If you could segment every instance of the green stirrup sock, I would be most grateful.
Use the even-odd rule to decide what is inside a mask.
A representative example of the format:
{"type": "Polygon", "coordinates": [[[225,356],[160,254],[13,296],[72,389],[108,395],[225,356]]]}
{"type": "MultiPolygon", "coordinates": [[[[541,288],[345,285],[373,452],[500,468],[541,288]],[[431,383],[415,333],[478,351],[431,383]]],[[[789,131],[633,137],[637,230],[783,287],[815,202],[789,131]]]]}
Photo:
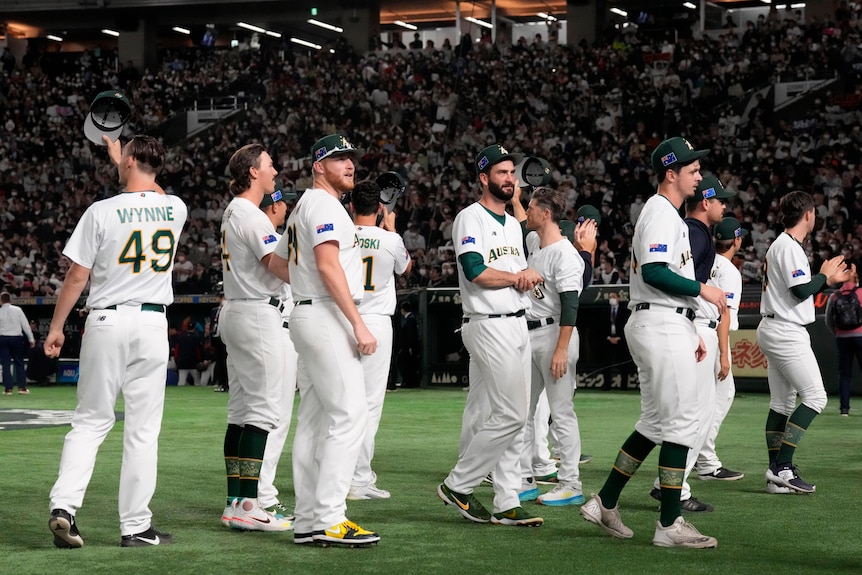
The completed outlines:
{"type": "Polygon", "coordinates": [[[770,409],[768,415],[765,428],[766,440],[769,460],[770,464],[776,461],[782,443],[786,425],[788,420],[788,416],[781,414],[770,409]]]}
{"type": "Polygon", "coordinates": [[[228,424],[223,446],[227,481],[227,496],[230,501],[240,496],[240,469],[238,456],[239,452],[239,443],[243,428],[240,425],[228,424]]]}
{"type": "Polygon", "coordinates": [[[659,454],[659,480],[661,491],[661,502],[660,521],[662,526],[666,527],[672,524],[681,514],[681,503],[680,499],[684,476],[686,460],[689,448],[685,446],[664,441],[659,454]]]}
{"type": "Polygon", "coordinates": [[[800,404],[796,409],[788,420],[777,457],[776,462],[780,464],[791,463],[797,446],[799,445],[806,431],[818,413],[806,405],[800,404]]]}
{"type": "Polygon", "coordinates": [[[269,431],[250,425],[245,425],[239,442],[240,490],[240,497],[247,498],[256,498],[260,471],[269,431]]]}
{"type": "Polygon", "coordinates": [[[638,432],[634,431],[624,443],[617,456],[614,466],[599,493],[603,506],[608,509],[614,508],[618,502],[619,496],[628,481],[656,445],[638,432]]]}

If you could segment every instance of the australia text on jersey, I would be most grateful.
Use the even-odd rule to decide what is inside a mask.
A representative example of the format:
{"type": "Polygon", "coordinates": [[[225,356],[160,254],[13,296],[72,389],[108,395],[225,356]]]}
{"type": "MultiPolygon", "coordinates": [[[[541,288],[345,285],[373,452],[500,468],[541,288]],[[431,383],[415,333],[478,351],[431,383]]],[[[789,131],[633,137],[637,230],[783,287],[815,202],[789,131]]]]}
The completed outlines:
{"type": "Polygon", "coordinates": [[[133,208],[118,208],[116,211],[121,223],[158,222],[165,221],[174,221],[173,206],[161,206],[159,207],[133,208]]]}
{"type": "Polygon", "coordinates": [[[490,250],[487,261],[491,262],[499,258],[509,255],[516,256],[520,256],[520,251],[518,247],[512,246],[502,246],[490,250]]]}

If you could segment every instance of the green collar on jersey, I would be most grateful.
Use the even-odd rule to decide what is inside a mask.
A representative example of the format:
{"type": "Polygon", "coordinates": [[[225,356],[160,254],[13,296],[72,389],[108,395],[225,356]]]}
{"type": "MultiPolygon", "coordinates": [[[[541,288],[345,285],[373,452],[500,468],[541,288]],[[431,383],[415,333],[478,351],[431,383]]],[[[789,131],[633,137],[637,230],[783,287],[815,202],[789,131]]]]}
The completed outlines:
{"type": "Polygon", "coordinates": [[[504,226],[505,226],[506,216],[497,214],[490,210],[482,204],[482,208],[486,210],[497,222],[504,226]]]}

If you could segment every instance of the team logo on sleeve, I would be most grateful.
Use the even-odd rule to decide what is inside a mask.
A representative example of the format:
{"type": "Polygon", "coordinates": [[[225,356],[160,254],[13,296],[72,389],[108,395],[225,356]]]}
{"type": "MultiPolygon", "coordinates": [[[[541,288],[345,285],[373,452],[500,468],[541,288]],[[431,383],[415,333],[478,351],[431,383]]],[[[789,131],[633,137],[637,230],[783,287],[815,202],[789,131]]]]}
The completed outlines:
{"type": "Polygon", "coordinates": [[[665,244],[660,244],[654,243],[649,245],[649,252],[654,252],[667,253],[667,245],[665,244]]]}
{"type": "Polygon", "coordinates": [[[732,292],[725,292],[726,299],[731,300],[732,300],[735,298],[735,294],[732,292]]]}
{"type": "Polygon", "coordinates": [[[677,162],[677,158],[673,152],[671,152],[661,158],[662,166],[665,167],[674,163],[677,162]]]}
{"type": "Polygon", "coordinates": [[[461,240],[461,244],[462,246],[468,244],[476,244],[475,238],[470,236],[464,236],[461,240]]]}
{"type": "Polygon", "coordinates": [[[334,231],[334,224],[332,223],[328,223],[326,224],[322,224],[317,226],[316,229],[316,233],[319,234],[334,231]]]}
{"type": "Polygon", "coordinates": [[[265,246],[266,245],[277,241],[276,235],[270,234],[266,236],[265,235],[262,239],[265,246]]]}
{"type": "Polygon", "coordinates": [[[805,272],[801,269],[796,269],[798,270],[793,271],[791,275],[794,278],[805,276],[805,272]]]}

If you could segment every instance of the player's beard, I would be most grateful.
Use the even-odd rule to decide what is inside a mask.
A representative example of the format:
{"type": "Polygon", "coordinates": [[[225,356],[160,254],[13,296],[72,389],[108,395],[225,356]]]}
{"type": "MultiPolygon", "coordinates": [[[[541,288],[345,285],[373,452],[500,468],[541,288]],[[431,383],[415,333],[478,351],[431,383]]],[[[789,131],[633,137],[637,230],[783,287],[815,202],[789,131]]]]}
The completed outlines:
{"type": "Polygon", "coordinates": [[[489,180],[488,185],[489,192],[496,198],[504,202],[508,202],[513,197],[514,193],[514,184],[511,188],[511,191],[507,192],[503,187],[489,180]]]}

